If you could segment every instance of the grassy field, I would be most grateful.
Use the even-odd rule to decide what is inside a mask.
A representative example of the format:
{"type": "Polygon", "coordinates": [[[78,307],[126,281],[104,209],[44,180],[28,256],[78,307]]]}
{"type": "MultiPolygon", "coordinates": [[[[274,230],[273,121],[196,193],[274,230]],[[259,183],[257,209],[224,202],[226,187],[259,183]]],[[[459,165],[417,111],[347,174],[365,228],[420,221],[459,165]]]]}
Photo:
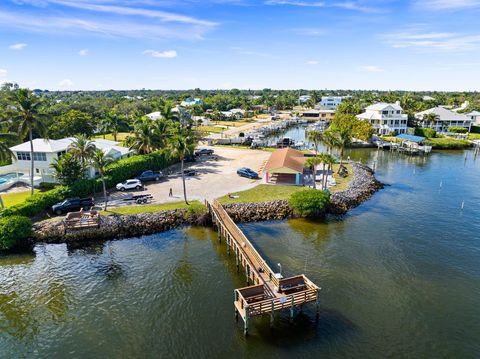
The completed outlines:
{"type": "Polygon", "coordinates": [[[143,213],[149,213],[163,211],[178,209],[188,209],[193,211],[197,213],[200,212],[205,212],[205,206],[198,201],[192,201],[189,206],[184,203],[186,202],[175,202],[159,204],[136,205],[119,207],[115,208],[111,208],[106,211],[101,211],[100,214],[103,215],[111,215],[115,214],[122,215],[127,215],[143,213]]]}
{"type": "Polygon", "coordinates": [[[480,139],[480,134],[476,133],[471,133],[469,134],[468,135],[468,139],[473,140],[480,139]]]}
{"type": "Polygon", "coordinates": [[[199,126],[198,129],[199,131],[213,133],[221,133],[227,130],[227,128],[218,127],[212,126],[199,126]]]}
{"type": "Polygon", "coordinates": [[[462,149],[467,148],[472,146],[472,144],[467,140],[459,140],[451,138],[443,137],[439,138],[431,138],[425,141],[426,144],[433,147],[433,149],[462,149]]]}
{"type": "Polygon", "coordinates": [[[235,196],[239,196],[239,198],[230,198],[227,196],[222,197],[218,199],[222,204],[236,203],[251,202],[260,202],[284,199],[288,199],[292,193],[304,189],[304,187],[291,186],[287,185],[273,185],[261,184],[249,190],[233,193],[231,194],[235,196]]]}
{"type": "Polygon", "coordinates": [[[7,208],[21,203],[25,201],[29,196],[30,198],[30,191],[28,190],[29,191],[16,192],[1,194],[2,199],[5,207],[7,208]]]}
{"type": "Polygon", "coordinates": [[[256,121],[253,120],[245,119],[241,120],[235,121],[213,121],[210,123],[217,125],[232,127],[238,127],[243,126],[248,123],[252,123],[256,121]]]}
{"type": "MultiPolygon", "coordinates": [[[[117,135],[117,141],[122,142],[126,139],[127,136],[131,135],[130,133],[126,132],[119,132],[117,135]]],[[[114,139],[113,134],[106,134],[104,139],[113,141],[114,139]]],[[[103,139],[104,137],[103,135],[98,135],[94,137],[96,138],[103,139]]]]}
{"type": "Polygon", "coordinates": [[[347,189],[348,186],[350,182],[353,177],[353,172],[352,168],[350,164],[345,164],[346,167],[348,171],[348,176],[344,178],[343,178],[337,174],[337,172],[339,168],[339,164],[335,164],[334,166],[333,164],[333,169],[334,177],[336,181],[336,185],[329,190],[332,192],[339,192],[347,189]]]}

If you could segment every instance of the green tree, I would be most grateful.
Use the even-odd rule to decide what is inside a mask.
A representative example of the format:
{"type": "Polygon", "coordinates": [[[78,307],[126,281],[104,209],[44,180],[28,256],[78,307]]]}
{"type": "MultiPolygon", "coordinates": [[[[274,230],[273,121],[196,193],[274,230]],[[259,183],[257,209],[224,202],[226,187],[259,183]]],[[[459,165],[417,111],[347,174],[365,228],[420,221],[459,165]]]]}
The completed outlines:
{"type": "Polygon", "coordinates": [[[61,138],[74,136],[79,134],[84,135],[88,137],[92,136],[94,131],[93,119],[91,115],[87,113],[77,110],[71,110],[57,117],[54,122],[50,125],[48,130],[50,138],[61,138]]]}
{"type": "Polygon", "coordinates": [[[302,216],[309,217],[316,217],[320,216],[325,213],[326,208],[329,203],[330,199],[330,193],[327,191],[321,191],[314,189],[306,189],[300,191],[294,192],[291,196],[289,200],[289,204],[294,210],[298,214],[302,216]]]}
{"type": "Polygon", "coordinates": [[[78,159],[84,172],[87,169],[88,163],[90,159],[96,150],[96,146],[95,146],[94,142],[90,141],[86,136],[82,135],[78,135],[68,147],[68,152],[72,154],[76,158],[78,159]]]}
{"type": "Polygon", "coordinates": [[[67,153],[59,158],[55,159],[51,166],[54,170],[56,179],[58,180],[60,184],[69,186],[79,180],[83,175],[83,169],[81,164],[79,160],[71,153],[67,153]]]}
{"type": "Polygon", "coordinates": [[[315,154],[318,154],[318,147],[323,138],[322,133],[318,131],[312,130],[307,132],[307,139],[308,141],[313,143],[315,147],[315,154]]]}
{"type": "Polygon", "coordinates": [[[117,141],[117,136],[120,129],[125,123],[124,122],[121,115],[115,110],[110,110],[106,115],[103,120],[103,123],[106,129],[113,134],[114,141],[117,141]]]}
{"type": "Polygon", "coordinates": [[[186,204],[189,204],[187,199],[185,178],[184,169],[184,164],[185,158],[193,153],[194,149],[194,136],[188,131],[180,130],[170,138],[169,145],[172,156],[179,158],[181,165],[181,171],[183,187],[184,199],[186,204]]]}
{"type": "Polygon", "coordinates": [[[30,143],[30,156],[31,160],[30,179],[31,193],[33,196],[34,190],[34,150],[33,143],[34,131],[41,135],[46,135],[46,128],[45,124],[48,117],[42,110],[43,101],[37,96],[32,93],[29,89],[20,88],[11,92],[11,105],[8,113],[11,125],[16,127],[20,137],[22,138],[27,137],[30,143]]]}
{"type": "Polygon", "coordinates": [[[314,157],[310,157],[305,161],[304,166],[304,167],[312,170],[313,176],[313,188],[316,189],[316,167],[320,164],[322,163],[322,157],[320,156],[316,156],[314,157]]]}
{"type": "Polygon", "coordinates": [[[92,157],[92,162],[93,166],[97,169],[100,175],[102,183],[104,199],[105,200],[104,205],[104,210],[106,211],[107,209],[108,197],[106,189],[105,177],[105,173],[108,165],[113,162],[112,158],[105,155],[102,150],[98,149],[93,153],[92,157]]]}

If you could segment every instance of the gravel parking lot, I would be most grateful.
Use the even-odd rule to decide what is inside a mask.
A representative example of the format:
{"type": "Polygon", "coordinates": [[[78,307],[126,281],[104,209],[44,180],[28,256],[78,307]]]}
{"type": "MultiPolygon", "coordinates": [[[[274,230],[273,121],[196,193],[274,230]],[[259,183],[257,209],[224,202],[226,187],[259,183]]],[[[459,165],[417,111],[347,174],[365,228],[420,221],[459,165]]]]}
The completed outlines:
{"type": "MultiPolygon", "coordinates": [[[[189,200],[209,200],[226,195],[229,193],[249,189],[257,185],[261,180],[253,180],[241,177],[236,174],[237,169],[241,167],[248,167],[257,172],[261,170],[270,156],[269,152],[221,147],[211,147],[205,146],[204,148],[212,148],[215,152],[213,156],[201,156],[195,163],[186,163],[186,168],[196,170],[196,176],[186,177],[187,196],[189,200]]],[[[134,194],[143,194],[150,193],[153,197],[152,203],[176,202],[183,200],[183,190],[179,164],[166,169],[165,173],[172,173],[166,179],[159,182],[153,182],[147,183],[145,191],[135,192],[131,192],[134,194]],[[171,187],[173,191],[173,197],[169,197],[169,190],[171,187]]],[[[112,193],[112,198],[118,196],[118,193],[112,193]]]]}

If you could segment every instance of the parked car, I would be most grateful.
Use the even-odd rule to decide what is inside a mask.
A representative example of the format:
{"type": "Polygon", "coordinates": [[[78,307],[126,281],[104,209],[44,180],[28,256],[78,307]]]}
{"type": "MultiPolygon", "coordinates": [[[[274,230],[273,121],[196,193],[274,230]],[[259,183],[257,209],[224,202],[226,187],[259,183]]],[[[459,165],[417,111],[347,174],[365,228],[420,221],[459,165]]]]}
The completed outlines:
{"type": "Polygon", "coordinates": [[[259,177],[258,173],[248,168],[242,167],[244,168],[240,168],[236,171],[239,176],[253,179],[258,179],[259,177]]]}
{"type": "Polygon", "coordinates": [[[140,175],[135,178],[141,181],[141,182],[154,181],[158,181],[162,178],[164,177],[163,173],[159,171],[155,171],[150,170],[146,171],[145,171],[140,175]]]}
{"type": "Polygon", "coordinates": [[[185,158],[185,162],[196,162],[196,158],[195,155],[187,155],[185,158]]]}
{"type": "Polygon", "coordinates": [[[71,198],[69,199],[65,199],[63,202],[55,204],[51,208],[53,213],[60,215],[64,213],[79,211],[81,209],[88,210],[93,207],[95,203],[93,198],[82,198],[84,199],[76,198],[71,198]]]}
{"type": "Polygon", "coordinates": [[[200,149],[196,151],[195,150],[195,155],[197,156],[208,155],[212,155],[214,152],[214,150],[210,149],[200,149]]]}
{"type": "Polygon", "coordinates": [[[122,191],[124,191],[134,189],[139,190],[143,188],[143,186],[142,182],[138,179],[129,179],[125,181],[116,185],[116,189],[122,191]]]}

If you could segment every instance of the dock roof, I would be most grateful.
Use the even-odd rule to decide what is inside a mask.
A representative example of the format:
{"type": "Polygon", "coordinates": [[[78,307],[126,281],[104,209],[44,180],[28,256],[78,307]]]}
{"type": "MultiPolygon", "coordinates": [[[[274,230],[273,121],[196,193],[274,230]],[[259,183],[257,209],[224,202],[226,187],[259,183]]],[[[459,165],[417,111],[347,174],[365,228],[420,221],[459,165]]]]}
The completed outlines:
{"type": "Polygon", "coordinates": [[[426,138],[421,136],[417,136],[405,134],[401,134],[395,137],[402,140],[404,140],[419,143],[424,141],[426,138]]]}

